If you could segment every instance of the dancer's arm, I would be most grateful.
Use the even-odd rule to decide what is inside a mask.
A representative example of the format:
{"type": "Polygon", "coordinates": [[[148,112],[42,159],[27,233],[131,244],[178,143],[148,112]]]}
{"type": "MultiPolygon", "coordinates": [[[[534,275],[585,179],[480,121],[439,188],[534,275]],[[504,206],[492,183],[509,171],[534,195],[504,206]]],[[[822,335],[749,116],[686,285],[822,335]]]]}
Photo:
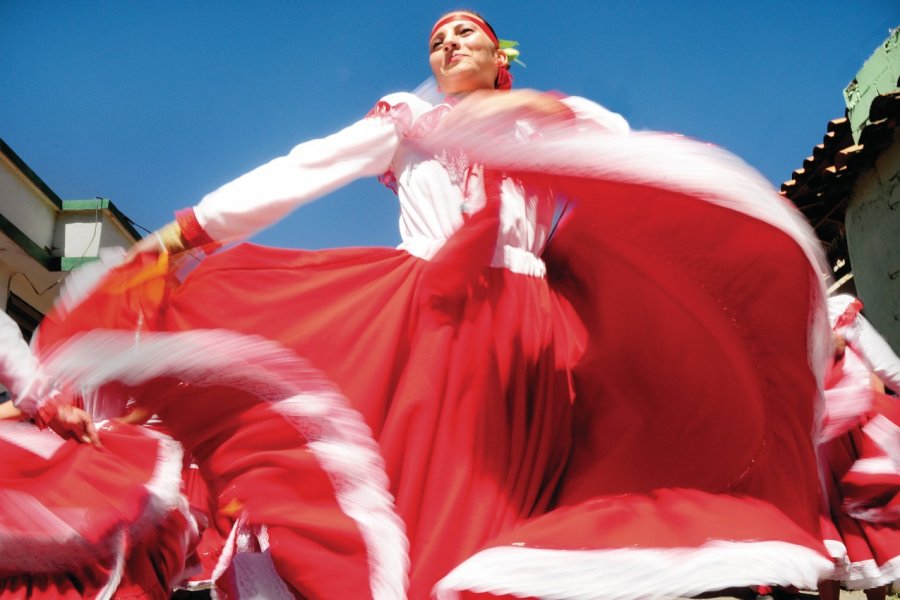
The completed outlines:
{"type": "Polygon", "coordinates": [[[858,315],[854,324],[852,337],[847,340],[849,345],[862,357],[875,375],[890,389],[896,393],[900,394],[900,359],[887,342],[862,315],[858,315]]]}
{"type": "Polygon", "coordinates": [[[85,412],[71,405],[70,401],[55,388],[49,378],[44,374],[21,334],[18,325],[4,312],[0,311],[0,382],[9,389],[16,409],[34,418],[39,425],[49,427],[63,437],[73,437],[82,442],[99,444],[99,439],[91,419],[85,412]]]}
{"type": "Polygon", "coordinates": [[[38,364],[23,337],[17,323],[4,312],[0,312],[0,382],[9,389],[12,399],[16,400],[25,390],[32,375],[38,371],[38,364]]]}
{"type": "Polygon", "coordinates": [[[585,98],[527,90],[517,90],[506,92],[480,91],[472,92],[459,102],[442,122],[440,127],[451,132],[461,127],[471,131],[501,131],[510,122],[528,121],[539,127],[553,126],[559,123],[585,125],[610,133],[628,133],[629,127],[624,118],[585,98]]]}
{"type": "Polygon", "coordinates": [[[0,404],[0,420],[15,419],[19,419],[23,417],[22,412],[14,406],[14,404],[10,401],[5,401],[0,404]]]}
{"type": "Polygon", "coordinates": [[[207,195],[195,207],[179,212],[176,220],[140,242],[134,249],[152,252],[164,247],[170,252],[249,236],[273,224],[301,205],[328,193],[360,177],[378,175],[388,170],[401,138],[399,127],[388,115],[364,119],[331,136],[302,143],[286,155],[275,159],[226,184],[207,195]]]}

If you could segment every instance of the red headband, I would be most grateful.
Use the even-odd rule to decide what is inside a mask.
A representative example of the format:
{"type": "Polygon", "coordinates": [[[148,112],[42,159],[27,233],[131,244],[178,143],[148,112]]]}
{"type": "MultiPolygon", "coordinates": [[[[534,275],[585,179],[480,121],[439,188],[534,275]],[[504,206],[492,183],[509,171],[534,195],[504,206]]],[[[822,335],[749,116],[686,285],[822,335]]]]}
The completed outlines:
{"type": "Polygon", "coordinates": [[[446,24],[453,21],[459,20],[471,22],[477,26],[491,39],[495,46],[499,48],[499,40],[485,21],[476,15],[466,12],[455,12],[449,14],[437,22],[432,29],[429,39],[433,38],[437,30],[446,24]]]}

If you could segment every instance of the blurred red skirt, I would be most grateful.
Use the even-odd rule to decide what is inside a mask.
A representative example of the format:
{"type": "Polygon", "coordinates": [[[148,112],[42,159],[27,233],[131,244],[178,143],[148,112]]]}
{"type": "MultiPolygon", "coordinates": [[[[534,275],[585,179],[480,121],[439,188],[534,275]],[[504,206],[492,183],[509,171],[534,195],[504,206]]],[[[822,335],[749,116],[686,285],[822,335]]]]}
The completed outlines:
{"type": "Polygon", "coordinates": [[[192,529],[190,519],[182,510],[180,488],[181,449],[174,441],[123,424],[109,423],[99,428],[102,449],[67,441],[27,423],[0,421],[0,445],[3,457],[0,466],[0,598],[169,598],[172,585],[179,580],[192,529]]]}
{"type": "Polygon", "coordinates": [[[835,363],[826,380],[826,401],[835,404],[844,413],[828,430],[839,434],[822,444],[819,452],[825,478],[827,509],[823,510],[822,527],[824,541],[837,565],[831,578],[839,580],[849,589],[868,589],[891,583],[900,577],[900,467],[888,451],[900,441],[900,405],[896,399],[873,389],[869,368],[849,346],[843,358],[835,363]],[[856,407],[856,411],[848,411],[846,407],[856,407]],[[882,431],[873,433],[873,427],[882,431]]]}
{"type": "Polygon", "coordinates": [[[213,576],[220,593],[232,598],[252,593],[270,598],[454,597],[462,593],[526,596],[628,598],[689,594],[741,585],[791,583],[811,587],[832,569],[818,530],[818,480],[812,438],[818,386],[812,341],[823,307],[818,273],[801,245],[777,225],[691,194],[632,183],[518,173],[525,185],[548,185],[572,200],[543,257],[550,275],[541,279],[486,266],[496,241],[497,207],[476,214],[430,262],[396,250],[367,248],[308,252],[243,245],[207,258],[185,277],[143,259],[112,272],[82,304],[48,319],[41,332],[41,354],[59,377],[80,381],[103,366],[97,387],[111,395],[132,395],[159,415],[174,436],[192,452],[213,499],[212,521],[227,541],[213,576]]]}

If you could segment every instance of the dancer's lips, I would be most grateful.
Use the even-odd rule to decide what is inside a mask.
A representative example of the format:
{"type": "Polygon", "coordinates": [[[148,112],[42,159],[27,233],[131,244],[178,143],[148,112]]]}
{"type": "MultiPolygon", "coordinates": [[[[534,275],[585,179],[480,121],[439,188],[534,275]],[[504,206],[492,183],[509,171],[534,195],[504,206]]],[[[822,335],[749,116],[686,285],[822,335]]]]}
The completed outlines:
{"type": "Polygon", "coordinates": [[[458,62],[462,59],[467,55],[460,53],[455,52],[448,56],[447,63],[450,64],[454,64],[458,62]]]}

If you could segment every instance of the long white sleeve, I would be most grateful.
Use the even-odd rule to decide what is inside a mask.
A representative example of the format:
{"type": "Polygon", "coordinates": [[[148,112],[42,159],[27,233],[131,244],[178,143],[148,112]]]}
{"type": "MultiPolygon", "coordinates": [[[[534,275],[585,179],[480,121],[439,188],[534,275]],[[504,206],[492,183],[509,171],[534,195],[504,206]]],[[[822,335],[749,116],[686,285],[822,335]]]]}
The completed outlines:
{"type": "Polygon", "coordinates": [[[34,416],[48,398],[56,393],[49,379],[42,371],[37,360],[24,340],[17,324],[4,312],[0,311],[0,382],[11,392],[13,403],[26,414],[34,416]]]}
{"type": "Polygon", "coordinates": [[[274,223],[296,208],[360,177],[380,174],[388,169],[401,138],[399,128],[390,117],[374,117],[364,119],[331,136],[302,143],[285,156],[274,159],[205,196],[194,209],[197,222],[210,237],[218,241],[248,236],[274,223]]]}
{"type": "Polygon", "coordinates": [[[6,387],[14,397],[20,395],[24,390],[30,377],[37,371],[37,362],[23,338],[20,329],[13,319],[4,312],[0,311],[0,382],[6,387]]]}
{"type": "Polygon", "coordinates": [[[843,336],[847,343],[864,362],[871,372],[875,373],[887,387],[895,392],[900,394],[900,358],[869,322],[858,311],[862,306],[856,298],[848,294],[838,294],[828,298],[829,320],[838,333],[843,336]],[[838,321],[853,307],[856,302],[855,311],[851,312],[852,319],[839,326],[838,321]]]}
{"type": "Polygon", "coordinates": [[[900,393],[900,359],[887,342],[862,315],[858,315],[853,327],[855,335],[852,339],[848,338],[848,344],[860,355],[870,368],[882,381],[885,385],[896,393],[900,393]]]}

